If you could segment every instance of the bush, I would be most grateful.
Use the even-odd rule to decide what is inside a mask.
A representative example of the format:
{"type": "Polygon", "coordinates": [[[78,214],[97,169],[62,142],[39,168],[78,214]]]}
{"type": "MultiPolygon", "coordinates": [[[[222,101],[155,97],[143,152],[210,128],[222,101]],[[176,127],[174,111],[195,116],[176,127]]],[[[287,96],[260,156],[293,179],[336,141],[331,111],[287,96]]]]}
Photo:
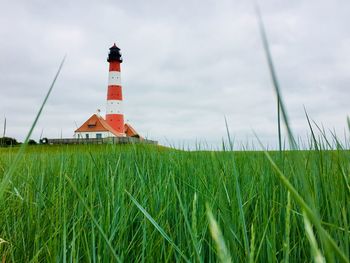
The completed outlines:
{"type": "Polygon", "coordinates": [[[1,137],[0,140],[0,147],[5,147],[18,145],[19,144],[15,138],[5,137],[1,137]]]}
{"type": "Polygon", "coordinates": [[[37,142],[35,140],[31,139],[28,141],[28,145],[37,145],[37,142]]]}
{"type": "Polygon", "coordinates": [[[42,144],[48,144],[48,138],[43,138],[39,140],[39,143],[42,144]]]}

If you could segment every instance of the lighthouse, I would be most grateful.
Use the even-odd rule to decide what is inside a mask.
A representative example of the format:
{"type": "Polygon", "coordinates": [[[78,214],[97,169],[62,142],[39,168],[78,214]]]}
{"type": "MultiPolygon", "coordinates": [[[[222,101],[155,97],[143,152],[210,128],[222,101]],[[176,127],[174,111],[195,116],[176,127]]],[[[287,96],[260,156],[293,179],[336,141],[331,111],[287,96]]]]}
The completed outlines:
{"type": "Polygon", "coordinates": [[[132,137],[144,140],[130,124],[124,122],[124,115],[122,105],[123,98],[122,97],[121,75],[120,64],[123,62],[120,50],[115,43],[109,50],[107,61],[109,64],[109,70],[107,94],[106,116],[105,120],[100,114],[100,110],[99,110],[83,123],[79,128],[75,130],[75,138],[94,139],[100,139],[114,137],[132,137]]]}
{"type": "Polygon", "coordinates": [[[123,99],[122,98],[121,73],[120,66],[122,62],[122,58],[120,50],[115,44],[110,48],[109,47],[109,52],[107,60],[109,63],[109,68],[108,87],[107,94],[106,117],[106,121],[109,126],[111,126],[116,132],[124,134],[124,118],[122,104],[123,99]]]}

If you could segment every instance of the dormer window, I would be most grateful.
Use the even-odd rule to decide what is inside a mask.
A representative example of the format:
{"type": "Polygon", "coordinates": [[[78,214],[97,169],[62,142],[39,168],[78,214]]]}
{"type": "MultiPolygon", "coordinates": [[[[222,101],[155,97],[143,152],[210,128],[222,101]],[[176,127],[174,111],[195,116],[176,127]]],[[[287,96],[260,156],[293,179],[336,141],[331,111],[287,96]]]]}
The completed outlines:
{"type": "Polygon", "coordinates": [[[97,121],[96,120],[92,120],[88,123],[88,127],[91,128],[92,128],[96,127],[97,121]]]}

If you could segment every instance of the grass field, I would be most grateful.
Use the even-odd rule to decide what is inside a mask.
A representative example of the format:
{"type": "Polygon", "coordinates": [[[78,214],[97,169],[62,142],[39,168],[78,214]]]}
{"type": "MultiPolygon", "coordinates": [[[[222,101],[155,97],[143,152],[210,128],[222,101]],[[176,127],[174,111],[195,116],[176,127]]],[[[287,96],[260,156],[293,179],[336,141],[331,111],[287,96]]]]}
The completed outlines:
{"type": "MultiPolygon", "coordinates": [[[[246,262],[309,262],[313,260],[344,261],[349,257],[350,228],[349,169],[350,151],[335,150],[268,152],[280,170],[279,172],[263,152],[190,152],[145,145],[93,145],[87,146],[40,146],[28,147],[12,176],[0,203],[0,254],[5,262],[157,262],[189,261],[194,262],[246,262]],[[284,179],[288,179],[293,188],[289,194],[284,179]],[[333,247],[328,237],[335,243],[339,251],[333,247]],[[305,203],[300,202],[293,189],[305,203]]],[[[13,161],[18,148],[0,149],[0,181],[13,161]]]]}

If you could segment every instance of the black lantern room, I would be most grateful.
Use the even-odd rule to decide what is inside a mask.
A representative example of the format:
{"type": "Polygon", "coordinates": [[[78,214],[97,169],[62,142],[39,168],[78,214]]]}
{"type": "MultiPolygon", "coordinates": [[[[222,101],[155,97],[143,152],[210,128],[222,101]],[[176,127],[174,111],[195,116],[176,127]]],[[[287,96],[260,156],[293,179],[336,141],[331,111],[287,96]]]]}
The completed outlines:
{"type": "Polygon", "coordinates": [[[116,45],[114,42],[114,45],[110,48],[108,49],[110,50],[107,60],[109,62],[114,62],[116,61],[121,63],[122,61],[122,56],[120,50],[116,45]]]}

